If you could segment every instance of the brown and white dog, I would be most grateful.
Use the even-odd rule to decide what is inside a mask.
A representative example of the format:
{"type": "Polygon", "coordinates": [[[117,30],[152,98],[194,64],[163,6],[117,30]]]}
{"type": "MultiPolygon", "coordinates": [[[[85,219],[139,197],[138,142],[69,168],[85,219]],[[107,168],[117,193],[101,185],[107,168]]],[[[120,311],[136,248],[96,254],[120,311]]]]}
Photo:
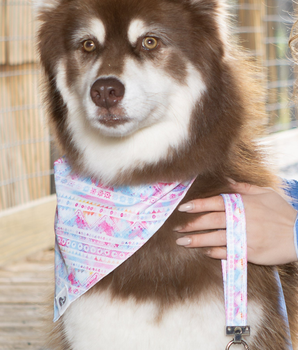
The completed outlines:
{"type": "MultiPolygon", "coordinates": [[[[135,185],[196,179],[183,201],[229,192],[227,178],[262,186],[275,186],[275,177],[266,168],[261,151],[255,141],[262,114],[262,90],[253,82],[251,69],[229,37],[228,23],[224,0],[38,0],[38,11],[41,24],[39,32],[39,51],[45,74],[45,98],[52,126],[61,147],[76,171],[97,178],[106,185],[135,185]]],[[[76,350],[147,350],[170,349],[207,350],[224,349],[230,339],[224,335],[225,318],[223,288],[220,262],[206,257],[200,249],[186,249],[176,245],[175,240],[182,235],[173,229],[194,219],[196,215],[180,213],[176,209],[163,226],[139,251],[70,306],[52,330],[51,349],[76,350]]],[[[264,267],[250,264],[248,270],[248,321],[253,331],[248,341],[251,349],[286,350],[287,327],[279,313],[277,285],[272,267],[264,267]]],[[[296,344],[296,267],[290,264],[279,268],[287,303],[293,343],[296,344]]]]}

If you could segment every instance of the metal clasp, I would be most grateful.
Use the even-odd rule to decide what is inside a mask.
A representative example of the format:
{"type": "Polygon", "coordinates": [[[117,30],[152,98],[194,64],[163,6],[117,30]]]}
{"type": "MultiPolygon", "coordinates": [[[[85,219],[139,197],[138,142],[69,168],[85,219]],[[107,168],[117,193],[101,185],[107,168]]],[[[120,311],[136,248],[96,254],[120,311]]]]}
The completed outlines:
{"type": "Polygon", "coordinates": [[[243,340],[241,340],[240,344],[239,342],[237,343],[233,340],[231,340],[227,345],[225,349],[225,350],[229,350],[232,345],[236,345],[241,344],[243,345],[245,350],[249,350],[249,347],[247,343],[243,340]]]}
{"type": "Polygon", "coordinates": [[[249,346],[248,345],[242,338],[242,336],[246,336],[250,335],[250,327],[248,326],[240,327],[242,326],[235,326],[237,327],[232,326],[228,326],[227,328],[226,326],[226,335],[234,335],[234,339],[229,342],[226,347],[225,350],[229,350],[232,345],[241,344],[242,344],[245,350],[249,350],[249,346]]]}

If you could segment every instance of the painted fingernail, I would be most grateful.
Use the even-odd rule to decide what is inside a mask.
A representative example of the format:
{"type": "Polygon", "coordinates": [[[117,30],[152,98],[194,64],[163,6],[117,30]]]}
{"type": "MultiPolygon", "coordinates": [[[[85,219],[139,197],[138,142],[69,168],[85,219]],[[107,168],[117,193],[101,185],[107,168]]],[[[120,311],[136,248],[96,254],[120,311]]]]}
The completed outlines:
{"type": "Polygon", "coordinates": [[[228,182],[229,182],[234,185],[236,185],[236,181],[230,178],[227,178],[228,182]]]}
{"type": "Polygon", "coordinates": [[[187,246],[191,244],[192,243],[192,239],[188,237],[182,237],[176,240],[176,244],[180,246],[187,246]]]}
{"type": "Polygon", "coordinates": [[[178,210],[182,212],[186,212],[192,210],[193,208],[193,203],[191,202],[187,203],[185,203],[179,206],[178,209],[178,210]]]}

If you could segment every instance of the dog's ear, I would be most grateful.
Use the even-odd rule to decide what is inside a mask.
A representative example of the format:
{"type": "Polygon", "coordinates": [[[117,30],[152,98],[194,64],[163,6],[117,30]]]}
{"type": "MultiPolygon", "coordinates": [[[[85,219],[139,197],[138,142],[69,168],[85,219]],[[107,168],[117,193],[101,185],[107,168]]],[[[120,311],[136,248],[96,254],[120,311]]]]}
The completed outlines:
{"type": "Polygon", "coordinates": [[[46,11],[51,10],[57,7],[62,1],[63,0],[32,0],[33,5],[37,13],[41,13],[46,11]]]}
{"type": "Polygon", "coordinates": [[[230,39],[230,33],[232,32],[231,27],[231,5],[229,0],[184,0],[196,7],[204,9],[204,8],[211,9],[217,24],[219,36],[226,49],[228,48],[230,39]]]}

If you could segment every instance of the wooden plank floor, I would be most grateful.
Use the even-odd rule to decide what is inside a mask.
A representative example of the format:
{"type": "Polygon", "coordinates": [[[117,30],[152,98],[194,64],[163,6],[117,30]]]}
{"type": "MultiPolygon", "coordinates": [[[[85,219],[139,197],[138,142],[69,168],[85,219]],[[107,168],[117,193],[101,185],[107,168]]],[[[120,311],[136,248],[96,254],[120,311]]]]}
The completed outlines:
{"type": "Polygon", "coordinates": [[[54,242],[54,219],[56,203],[56,199],[55,196],[50,196],[40,200],[34,201],[22,206],[0,212],[0,266],[3,266],[14,261],[16,261],[48,247],[53,246],[54,242]]]}
{"type": "Polygon", "coordinates": [[[0,268],[0,350],[46,350],[43,346],[45,335],[43,332],[43,323],[47,308],[50,301],[49,296],[53,289],[53,270],[54,252],[52,249],[38,252],[27,258],[0,268]]]}
{"type": "Polygon", "coordinates": [[[54,229],[55,197],[52,196],[20,207],[11,209],[0,213],[0,350],[47,350],[43,347],[45,336],[43,329],[44,318],[48,318],[47,308],[51,307],[50,296],[54,287],[53,265],[54,261],[54,229]]]}

